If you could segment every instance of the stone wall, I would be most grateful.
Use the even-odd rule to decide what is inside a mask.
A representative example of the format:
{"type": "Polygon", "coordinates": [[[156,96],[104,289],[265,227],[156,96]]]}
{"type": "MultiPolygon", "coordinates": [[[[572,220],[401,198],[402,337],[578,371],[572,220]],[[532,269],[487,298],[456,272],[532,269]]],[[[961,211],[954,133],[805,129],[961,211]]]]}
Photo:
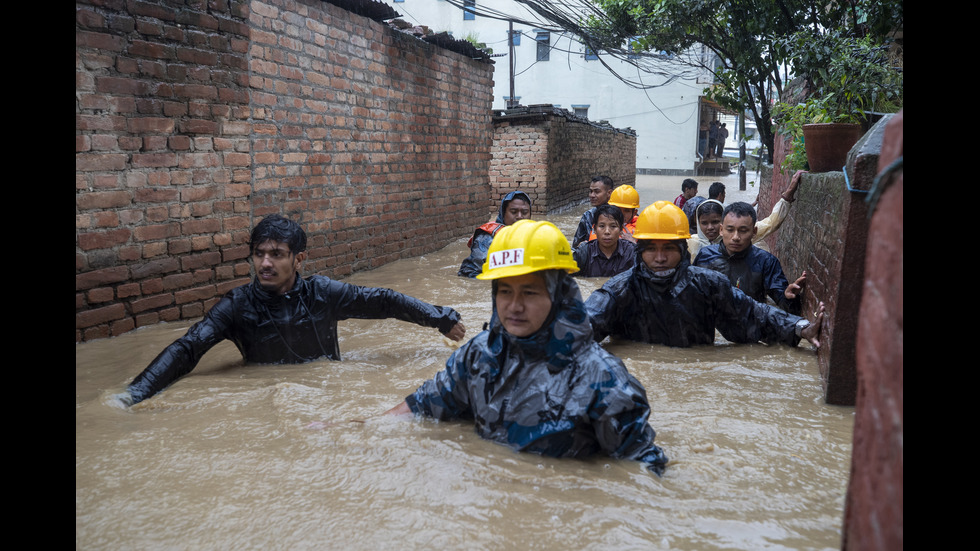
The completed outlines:
{"type": "Polygon", "coordinates": [[[299,220],[310,236],[306,272],[337,276],[437,249],[485,220],[485,213],[471,204],[487,203],[491,135],[492,66],[448,51],[332,5],[313,0],[123,1],[80,1],[76,3],[76,341],[118,334],[149,323],[201,316],[224,292],[249,280],[247,234],[256,221],[273,212],[299,220]]]}
{"type": "Polygon", "coordinates": [[[617,185],[625,184],[635,185],[636,136],[631,132],[593,123],[570,114],[566,111],[547,105],[511,110],[500,113],[493,118],[494,134],[490,171],[491,197],[489,207],[492,214],[498,210],[500,197],[517,188],[525,192],[532,198],[533,212],[542,214],[561,210],[587,200],[589,183],[594,175],[609,175],[617,185]]]}

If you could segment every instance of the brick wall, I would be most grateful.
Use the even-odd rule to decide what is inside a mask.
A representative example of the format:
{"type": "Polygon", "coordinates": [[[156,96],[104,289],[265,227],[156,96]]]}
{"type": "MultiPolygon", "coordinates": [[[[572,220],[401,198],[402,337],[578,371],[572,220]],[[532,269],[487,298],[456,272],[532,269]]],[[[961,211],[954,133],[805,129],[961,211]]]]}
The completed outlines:
{"type": "MultiPolygon", "coordinates": [[[[898,169],[879,186],[880,192],[870,223],[863,295],[858,332],[857,364],[859,389],[856,405],[851,474],[845,510],[843,549],[882,551],[903,548],[904,463],[903,459],[904,405],[904,287],[903,278],[904,216],[903,169],[898,169]]],[[[903,154],[903,114],[899,113],[887,124],[878,167],[881,172],[903,154]]]]}
{"type": "MultiPolygon", "coordinates": [[[[795,278],[805,270],[808,275],[804,300],[804,312],[813,312],[819,301],[824,301],[827,309],[822,334],[818,363],[827,403],[854,406],[857,390],[855,353],[857,341],[858,306],[861,300],[868,226],[866,197],[875,177],[884,124],[877,124],[853,147],[848,160],[848,178],[841,172],[805,174],[787,219],[777,233],[766,241],[779,259],[788,278],[795,278]]],[[[790,175],[781,173],[778,163],[787,144],[779,140],[777,135],[774,172],[760,187],[760,216],[766,216],[789,182],[790,175]]]]}
{"type": "Polygon", "coordinates": [[[497,212],[500,197],[517,188],[531,196],[534,213],[549,213],[587,200],[590,179],[596,175],[609,175],[617,185],[625,184],[635,185],[636,137],[633,133],[591,123],[550,106],[533,106],[519,111],[515,110],[494,117],[494,132],[490,171],[491,197],[489,208],[491,213],[497,212]]]}
{"type": "Polygon", "coordinates": [[[181,5],[161,0],[76,2],[76,341],[118,334],[150,323],[200,316],[226,291],[249,280],[247,234],[256,221],[275,211],[299,220],[310,236],[306,272],[338,276],[437,249],[485,220],[485,212],[470,205],[487,202],[491,134],[492,66],[447,51],[318,0],[188,1],[181,5]]]}

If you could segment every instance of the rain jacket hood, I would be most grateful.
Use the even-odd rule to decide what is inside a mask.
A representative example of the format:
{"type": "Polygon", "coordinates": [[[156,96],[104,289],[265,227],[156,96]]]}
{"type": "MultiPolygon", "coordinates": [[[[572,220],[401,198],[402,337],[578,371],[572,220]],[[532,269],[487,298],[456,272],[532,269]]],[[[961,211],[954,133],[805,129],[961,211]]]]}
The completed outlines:
{"type": "Polygon", "coordinates": [[[702,231],[698,219],[701,210],[707,203],[714,203],[724,208],[724,206],[721,202],[714,199],[706,199],[700,203],[694,211],[694,223],[697,234],[688,240],[689,257],[693,259],[697,254],[701,248],[722,242],[722,237],[720,233],[713,241],[709,240],[702,231]]]}
{"type": "Polygon", "coordinates": [[[528,195],[521,191],[518,190],[507,193],[503,198],[499,207],[496,222],[500,224],[504,224],[504,215],[508,204],[515,198],[521,199],[527,203],[529,207],[532,205],[531,201],[528,195]]]}
{"type": "Polygon", "coordinates": [[[504,196],[498,210],[498,215],[495,222],[489,222],[477,228],[467,244],[471,251],[470,255],[463,260],[457,274],[462,277],[474,278],[482,272],[482,266],[486,258],[488,250],[497,231],[504,226],[504,216],[507,205],[515,198],[525,200],[531,207],[531,201],[528,195],[520,190],[510,192],[504,196]]]}
{"type": "Polygon", "coordinates": [[[473,418],[479,435],[517,450],[555,457],[585,457],[596,454],[642,461],[657,474],[662,473],[668,459],[654,443],[655,433],[648,423],[650,409],[643,386],[628,373],[621,361],[594,343],[590,323],[575,279],[560,271],[548,271],[555,274],[546,276],[553,302],[551,316],[535,334],[520,339],[506,332],[495,310],[488,328],[456,351],[448,360],[446,368],[405,399],[414,412],[439,419],[473,418]]]}

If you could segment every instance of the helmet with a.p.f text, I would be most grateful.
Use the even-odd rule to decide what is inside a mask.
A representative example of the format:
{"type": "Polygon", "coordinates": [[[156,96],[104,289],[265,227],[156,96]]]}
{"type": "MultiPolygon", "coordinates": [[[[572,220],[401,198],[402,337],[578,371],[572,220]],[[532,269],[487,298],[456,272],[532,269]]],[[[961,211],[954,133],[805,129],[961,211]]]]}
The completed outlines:
{"type": "Polygon", "coordinates": [[[549,222],[524,219],[499,230],[491,243],[481,273],[476,276],[478,279],[489,280],[523,275],[534,272],[552,269],[562,269],[571,274],[580,270],[572,256],[572,251],[567,239],[555,225],[549,222]]]}
{"type": "Polygon", "coordinates": [[[639,208],[639,194],[633,186],[623,184],[614,189],[608,202],[609,204],[623,208],[639,208]]]}
{"type": "Polygon", "coordinates": [[[666,201],[657,201],[643,210],[638,216],[633,237],[638,240],[645,239],[674,240],[690,238],[689,221],[685,213],[673,203],[666,201]]]}

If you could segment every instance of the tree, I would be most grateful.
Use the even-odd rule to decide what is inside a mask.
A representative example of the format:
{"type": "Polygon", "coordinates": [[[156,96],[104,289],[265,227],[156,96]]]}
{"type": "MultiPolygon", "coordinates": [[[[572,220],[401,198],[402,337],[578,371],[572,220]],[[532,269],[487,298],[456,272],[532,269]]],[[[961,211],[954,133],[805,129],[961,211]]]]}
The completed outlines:
{"type": "Polygon", "coordinates": [[[516,0],[555,24],[577,34],[590,49],[630,61],[640,67],[647,59],[637,53],[682,59],[714,74],[716,85],[706,91],[708,96],[723,106],[742,112],[747,110],[753,113],[761,139],[771,154],[774,140],[770,107],[783,91],[786,67],[792,64],[786,42],[799,30],[809,30],[816,37],[822,37],[829,31],[859,36],[883,37],[903,24],[902,0],[594,0],[594,5],[580,21],[567,18],[568,1],[516,0]],[[717,63],[699,56],[683,56],[699,43],[715,54],[717,63]]]}

